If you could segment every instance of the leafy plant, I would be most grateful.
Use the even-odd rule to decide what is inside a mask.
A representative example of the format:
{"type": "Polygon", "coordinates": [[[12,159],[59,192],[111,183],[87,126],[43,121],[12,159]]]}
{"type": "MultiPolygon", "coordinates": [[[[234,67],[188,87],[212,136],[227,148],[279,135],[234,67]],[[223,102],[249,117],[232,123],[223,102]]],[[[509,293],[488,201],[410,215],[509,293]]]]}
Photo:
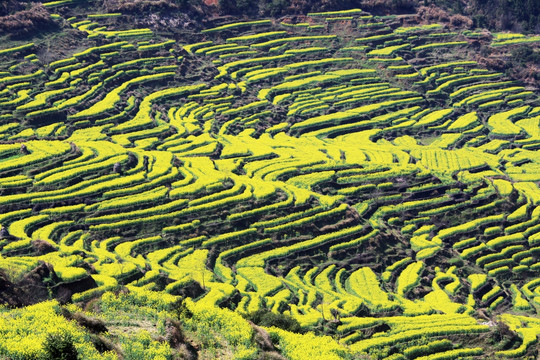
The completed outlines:
{"type": "Polygon", "coordinates": [[[78,360],[78,354],[77,350],[74,345],[72,336],[69,332],[65,331],[61,331],[59,332],[49,333],[45,339],[43,347],[44,349],[46,359],[55,360],[78,360]]]}

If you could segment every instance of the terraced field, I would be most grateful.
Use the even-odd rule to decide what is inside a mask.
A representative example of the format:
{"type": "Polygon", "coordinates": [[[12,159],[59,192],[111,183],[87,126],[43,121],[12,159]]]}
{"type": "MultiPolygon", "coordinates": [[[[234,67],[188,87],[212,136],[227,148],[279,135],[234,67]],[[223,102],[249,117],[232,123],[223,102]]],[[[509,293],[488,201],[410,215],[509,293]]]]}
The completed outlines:
{"type": "MultiPolygon", "coordinates": [[[[104,15],[64,19],[95,44],[58,61],[43,63],[33,52],[34,44],[0,51],[0,223],[2,230],[0,267],[14,274],[36,267],[40,261],[51,264],[62,283],[86,284],[69,293],[74,303],[85,302],[122,288],[140,298],[172,303],[180,296],[190,296],[192,311],[228,308],[241,315],[264,309],[294,317],[302,328],[318,333],[295,334],[276,328],[266,329],[280,344],[282,355],[291,359],[350,359],[363,355],[377,359],[535,358],[538,354],[540,291],[540,104],[538,93],[498,72],[487,69],[472,59],[471,44],[482,34],[465,31],[451,32],[440,24],[401,27],[394,17],[378,18],[360,10],[310,14],[305,22],[262,20],[223,24],[202,31],[193,42],[176,41],[146,29],[114,29],[104,15]],[[496,339],[503,324],[517,335],[516,341],[487,344],[487,339],[496,339]]],[[[540,41],[538,37],[505,34],[491,39],[493,48],[540,41]]],[[[0,343],[0,354],[18,359],[20,335],[0,343]]],[[[256,349],[238,345],[234,358],[256,358],[256,349]]],[[[104,356],[86,348],[86,358],[104,356]]],[[[248,323],[227,312],[241,327],[248,323]]],[[[254,336],[249,325],[243,339],[254,336]]],[[[8,320],[0,323],[5,335],[8,320]]]]}

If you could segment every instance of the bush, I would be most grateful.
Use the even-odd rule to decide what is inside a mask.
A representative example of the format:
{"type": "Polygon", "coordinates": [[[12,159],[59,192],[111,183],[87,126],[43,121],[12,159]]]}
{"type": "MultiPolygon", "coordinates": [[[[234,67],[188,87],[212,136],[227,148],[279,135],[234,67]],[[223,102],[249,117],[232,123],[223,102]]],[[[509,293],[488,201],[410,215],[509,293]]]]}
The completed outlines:
{"type": "Polygon", "coordinates": [[[361,3],[360,8],[379,14],[380,13],[388,14],[397,13],[412,13],[419,4],[418,0],[363,0],[361,3]]]}
{"type": "Polygon", "coordinates": [[[188,308],[184,300],[184,298],[180,297],[174,303],[170,304],[170,312],[173,312],[178,320],[191,318],[193,315],[192,311],[188,308]]]}
{"type": "Polygon", "coordinates": [[[14,37],[20,37],[29,35],[38,32],[56,25],[49,13],[42,4],[34,4],[27,10],[22,10],[10,15],[0,17],[0,31],[9,34],[14,37]]]}
{"type": "Polygon", "coordinates": [[[48,334],[44,343],[44,351],[46,355],[45,359],[52,360],[78,360],[78,353],[73,343],[73,338],[71,334],[66,331],[56,333],[50,333],[48,334]]]}
{"type": "Polygon", "coordinates": [[[150,12],[171,11],[178,10],[179,7],[176,1],[172,0],[132,0],[128,1],[118,0],[105,0],[107,1],[102,1],[102,5],[105,11],[110,12],[135,13],[148,11],[150,12]]]}
{"type": "Polygon", "coordinates": [[[512,51],[512,63],[522,64],[528,62],[540,62],[540,53],[535,51],[531,46],[523,45],[512,51]]]}
{"type": "Polygon", "coordinates": [[[3,0],[0,4],[0,16],[5,16],[17,11],[24,10],[24,4],[16,0],[3,0]]]}
{"type": "Polygon", "coordinates": [[[469,29],[472,28],[474,23],[473,20],[468,17],[464,16],[460,14],[455,14],[457,15],[452,15],[449,20],[451,25],[457,27],[464,27],[469,29]]]}
{"type": "Polygon", "coordinates": [[[247,319],[258,325],[264,327],[271,327],[273,326],[285,330],[292,332],[299,333],[301,332],[301,327],[298,321],[294,318],[290,316],[283,314],[278,314],[274,313],[269,310],[265,309],[261,309],[247,315],[247,319]]]}

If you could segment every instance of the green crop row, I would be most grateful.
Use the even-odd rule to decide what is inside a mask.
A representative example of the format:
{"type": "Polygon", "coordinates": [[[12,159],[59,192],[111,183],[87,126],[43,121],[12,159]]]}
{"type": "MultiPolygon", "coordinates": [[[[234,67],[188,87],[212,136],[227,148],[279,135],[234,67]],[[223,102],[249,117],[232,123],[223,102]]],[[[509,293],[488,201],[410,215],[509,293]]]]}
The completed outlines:
{"type": "Polygon", "coordinates": [[[494,298],[501,293],[501,289],[499,285],[495,286],[489,291],[482,296],[481,300],[484,302],[488,302],[494,298]]]}
{"type": "Polygon", "coordinates": [[[40,93],[34,96],[34,100],[27,103],[23,105],[17,107],[17,110],[21,110],[28,111],[34,110],[46,105],[51,98],[68,93],[76,89],[74,87],[63,88],[63,89],[47,91],[47,92],[40,93]]]}
{"type": "Polygon", "coordinates": [[[402,271],[397,280],[396,284],[397,288],[396,291],[398,295],[403,295],[414,287],[419,283],[420,279],[419,277],[421,272],[424,268],[424,263],[420,261],[409,264],[403,271],[402,271]]]}
{"type": "Polygon", "coordinates": [[[464,105],[471,106],[484,101],[499,98],[504,95],[524,89],[523,87],[511,87],[503,89],[494,90],[488,91],[482,93],[469,96],[458,102],[453,104],[454,107],[460,107],[464,105]]]}
{"type": "Polygon", "coordinates": [[[461,116],[454,121],[448,128],[448,130],[464,131],[469,129],[473,126],[478,123],[478,117],[476,112],[470,112],[466,114],[461,116]]]}
{"type": "Polygon", "coordinates": [[[79,166],[74,166],[70,169],[62,171],[61,167],[59,172],[42,179],[37,182],[36,181],[36,185],[51,185],[63,181],[68,181],[73,178],[82,176],[86,174],[110,168],[111,172],[114,164],[118,163],[122,164],[128,160],[128,154],[122,154],[104,160],[99,162],[93,162],[87,165],[79,166]]]}
{"type": "Polygon", "coordinates": [[[96,208],[99,210],[104,210],[119,209],[124,207],[139,206],[143,204],[150,203],[154,203],[160,200],[165,198],[168,191],[167,187],[161,186],[156,188],[149,190],[145,192],[138,193],[135,195],[128,195],[123,197],[119,197],[101,202],[96,204],[96,208]]]}
{"type": "Polygon", "coordinates": [[[71,149],[70,145],[66,143],[58,141],[30,141],[25,143],[30,153],[29,155],[12,157],[0,161],[0,171],[5,171],[20,168],[44,161],[50,158],[63,155],[70,151],[71,149]]]}
{"type": "MultiPolygon", "coordinates": [[[[207,54],[207,52],[217,51],[219,50],[223,50],[228,51],[226,50],[231,49],[236,47],[239,45],[236,43],[225,43],[227,44],[212,45],[205,47],[198,48],[194,53],[197,54],[207,54]]],[[[245,47],[242,49],[246,49],[249,47],[245,47]]]]}
{"type": "Polygon", "coordinates": [[[175,41],[173,40],[169,40],[159,43],[144,45],[139,46],[137,49],[137,51],[148,51],[165,48],[169,45],[175,44],[175,41]]]}
{"type": "Polygon", "coordinates": [[[227,190],[215,193],[192,200],[187,204],[190,206],[194,206],[208,203],[212,202],[232,196],[238,195],[246,190],[246,186],[243,184],[234,184],[236,185],[227,190]]]}
{"type": "Polygon", "coordinates": [[[418,51],[428,49],[453,46],[464,45],[469,44],[465,41],[453,41],[455,42],[437,43],[432,43],[419,46],[415,47],[412,48],[413,51],[418,51]]]}
{"type": "Polygon", "coordinates": [[[54,107],[53,109],[61,111],[74,106],[78,105],[82,102],[84,102],[95,96],[103,87],[103,83],[100,82],[81,95],[77,96],[70,97],[59,102],[55,103],[54,107]]]}
{"type": "Polygon", "coordinates": [[[361,43],[366,43],[375,42],[388,39],[390,38],[394,38],[395,35],[393,34],[385,34],[381,35],[375,35],[367,37],[359,38],[355,39],[356,42],[361,43]]]}
{"type": "Polygon", "coordinates": [[[510,289],[510,290],[514,296],[513,297],[513,305],[515,309],[520,310],[527,310],[531,308],[531,306],[527,300],[523,298],[523,297],[521,293],[515,284],[511,284],[510,289]]]}
{"type": "Polygon", "coordinates": [[[101,46],[93,47],[88,48],[81,52],[74,54],[73,53],[73,57],[79,59],[79,58],[83,58],[91,54],[97,53],[106,52],[117,49],[124,45],[129,44],[125,41],[120,41],[122,42],[117,42],[106,44],[101,46]]]}
{"type": "Polygon", "coordinates": [[[251,41],[276,37],[287,34],[287,32],[285,31],[270,31],[272,32],[267,32],[259,33],[251,35],[247,35],[236,37],[226,39],[227,42],[246,41],[251,41]]]}
{"type": "Polygon", "coordinates": [[[122,70],[128,68],[135,67],[135,68],[150,64],[160,64],[165,61],[174,59],[174,56],[166,56],[164,57],[155,57],[141,58],[123,62],[118,64],[112,65],[111,69],[117,71],[122,70]]]}
{"type": "Polygon", "coordinates": [[[432,125],[439,122],[444,119],[453,112],[453,109],[443,109],[435,111],[434,111],[426,115],[421,118],[415,123],[414,127],[425,126],[432,125]]]}
{"type": "Polygon", "coordinates": [[[230,70],[236,68],[241,67],[244,69],[232,73],[231,76],[233,79],[238,77],[238,76],[251,71],[262,68],[261,64],[246,68],[243,66],[246,65],[256,63],[265,63],[275,61],[279,61],[290,57],[293,55],[289,55],[281,54],[283,55],[269,56],[261,57],[244,59],[230,62],[218,67],[219,74],[215,77],[218,78],[225,76],[230,70]]]}
{"type": "Polygon", "coordinates": [[[417,358],[427,353],[430,354],[436,353],[447,350],[453,348],[453,345],[451,341],[447,339],[438,340],[432,341],[425,345],[418,345],[410,347],[404,350],[403,355],[410,359],[413,358],[417,358]]]}
{"type": "Polygon", "coordinates": [[[26,50],[33,48],[35,44],[33,43],[27,43],[29,44],[24,44],[19,46],[6,49],[0,49],[0,56],[4,56],[12,54],[18,52],[26,50]]]}
{"type": "Polygon", "coordinates": [[[530,37],[522,37],[514,38],[503,41],[496,41],[492,42],[491,46],[500,46],[518,44],[525,44],[529,43],[540,42],[540,36],[532,36],[530,37]]]}
{"type": "Polygon", "coordinates": [[[389,300],[388,294],[381,290],[379,282],[375,273],[369,267],[362,267],[351,274],[346,281],[346,288],[349,292],[358,296],[366,300],[372,305],[371,308],[375,311],[381,311],[390,310],[396,307],[396,304],[389,300]]]}
{"type": "Polygon", "coordinates": [[[55,0],[57,1],[53,1],[42,3],[44,7],[49,8],[59,6],[74,4],[78,3],[81,0],[55,0]]]}
{"type": "MultiPolygon", "coordinates": [[[[319,137],[322,136],[330,136],[334,134],[338,134],[353,130],[360,128],[375,126],[381,126],[401,116],[405,116],[415,112],[419,107],[411,107],[404,109],[373,117],[369,120],[361,121],[349,124],[339,125],[326,128],[310,132],[310,135],[319,137]]],[[[344,188],[337,191],[341,191],[345,194],[349,191],[356,191],[351,188],[344,188]]],[[[359,186],[358,189],[362,189],[359,186]]],[[[413,122],[415,120],[410,120],[413,122]]]]}
{"type": "Polygon", "coordinates": [[[292,205],[294,198],[292,194],[288,194],[286,199],[278,203],[274,203],[258,208],[253,209],[238,213],[230,214],[227,219],[231,221],[239,220],[245,218],[254,216],[259,215],[271,213],[279,209],[292,205]]]}
{"type": "Polygon", "coordinates": [[[495,238],[487,242],[486,245],[490,248],[497,248],[502,246],[506,246],[509,244],[519,242],[525,242],[525,238],[522,233],[514,233],[516,234],[507,235],[495,238]]]}
{"type": "Polygon", "coordinates": [[[118,38],[122,39],[124,38],[141,37],[145,37],[152,36],[153,32],[148,28],[134,29],[119,31],[104,31],[104,26],[103,28],[99,28],[92,30],[87,31],[89,34],[88,38],[94,38],[100,35],[104,36],[108,39],[114,38],[118,38]]]}
{"type": "Polygon", "coordinates": [[[55,267],[54,269],[56,274],[64,281],[67,282],[71,282],[82,279],[83,278],[88,276],[88,274],[86,270],[82,268],[76,267],[55,267]]]}
{"type": "MultiPolygon", "coordinates": [[[[70,191],[77,190],[83,187],[103,180],[102,178],[97,178],[99,179],[94,179],[77,184],[64,189],[34,193],[30,193],[10,195],[5,195],[0,198],[0,204],[10,204],[26,200],[31,200],[38,197],[42,196],[64,194],[70,191]]],[[[111,178],[111,176],[106,176],[107,180],[111,178]]],[[[10,217],[11,212],[5,215],[10,217]]],[[[17,215],[17,212],[12,213],[17,215]]],[[[0,221],[1,219],[4,217],[0,217],[0,221]]]]}
{"type": "Polygon", "coordinates": [[[352,20],[355,18],[352,16],[343,16],[339,17],[329,17],[325,18],[325,21],[329,22],[336,21],[345,21],[352,20]]]}
{"type": "Polygon", "coordinates": [[[435,89],[426,91],[428,95],[435,95],[440,94],[444,91],[452,91],[453,88],[458,85],[465,84],[468,82],[478,81],[487,79],[491,79],[495,78],[500,77],[501,73],[491,73],[493,74],[478,75],[474,75],[468,76],[446,81],[440,85],[435,89]]]}
{"type": "Polygon", "coordinates": [[[76,302],[79,301],[86,301],[93,298],[99,296],[105,292],[114,289],[118,284],[115,278],[109,276],[97,274],[98,275],[91,275],[98,285],[98,287],[79,293],[74,294],[72,297],[72,301],[76,302]]]}
{"type": "Polygon", "coordinates": [[[365,13],[360,9],[349,9],[347,10],[332,11],[322,12],[317,12],[309,13],[306,15],[311,16],[322,16],[327,17],[325,16],[344,15],[357,15],[365,13]]]}
{"type": "Polygon", "coordinates": [[[222,234],[204,241],[203,240],[202,246],[209,246],[217,244],[226,243],[237,241],[245,237],[250,237],[256,234],[258,230],[251,228],[247,229],[234,232],[222,234]]]}
{"type": "MultiPolygon", "coordinates": [[[[505,248],[499,253],[489,254],[481,257],[476,260],[477,265],[482,266],[490,262],[507,258],[507,257],[511,257],[515,253],[520,252],[525,249],[523,245],[513,245],[515,246],[510,246],[505,248]]],[[[524,257],[526,256],[521,256],[524,257]]]]}
{"type": "Polygon", "coordinates": [[[115,105],[120,101],[120,95],[126,91],[130,86],[139,85],[146,82],[164,79],[175,75],[175,72],[166,72],[157,74],[141,76],[130,80],[109,92],[102,100],[96,103],[89,108],[68,117],[73,120],[95,116],[103,114],[114,109],[115,105]]]}
{"type": "Polygon", "coordinates": [[[407,44],[400,44],[402,45],[397,45],[386,47],[379,49],[373,50],[368,53],[368,56],[390,56],[394,54],[395,52],[408,47],[411,45],[407,44]]]}
{"type": "Polygon", "coordinates": [[[152,237],[146,238],[133,241],[129,241],[121,243],[115,247],[115,252],[120,256],[125,259],[126,258],[133,257],[132,255],[136,250],[140,246],[144,246],[149,244],[158,243],[162,240],[161,236],[154,236],[152,237]]]}
{"type": "Polygon", "coordinates": [[[227,250],[221,252],[216,261],[216,268],[223,277],[228,279],[232,278],[231,270],[223,265],[222,266],[222,261],[228,257],[232,256],[236,256],[241,254],[245,251],[253,249],[258,247],[263,246],[272,242],[271,239],[267,238],[262,240],[256,241],[227,250]]]}
{"type": "Polygon", "coordinates": [[[46,203],[60,201],[70,199],[76,199],[80,197],[88,196],[96,193],[100,193],[107,190],[123,187],[131,183],[134,179],[139,180],[142,174],[124,177],[119,177],[117,173],[111,175],[107,175],[78,183],[79,184],[67,188],[40,193],[32,199],[32,203],[46,203]]]}
{"type": "Polygon", "coordinates": [[[45,116],[56,115],[58,112],[58,110],[53,108],[49,108],[47,109],[32,111],[30,112],[25,115],[26,118],[39,117],[45,116]]]}
{"type": "Polygon", "coordinates": [[[360,29],[369,29],[382,28],[386,28],[386,24],[383,22],[373,22],[371,23],[359,24],[357,28],[360,29]]]}
{"type": "Polygon", "coordinates": [[[263,268],[257,267],[241,267],[237,269],[238,276],[244,277],[255,289],[257,295],[262,297],[275,292],[284,286],[283,285],[282,282],[277,278],[266,273],[263,268]]]}
{"type": "MultiPolygon", "coordinates": [[[[371,172],[362,175],[340,176],[337,179],[337,183],[341,185],[359,183],[371,183],[382,182],[388,178],[403,175],[411,175],[419,171],[417,168],[409,167],[397,167],[389,170],[383,170],[384,168],[377,172],[371,172]]],[[[393,161],[392,153],[385,153],[389,157],[385,158],[381,155],[378,159],[374,153],[369,153],[370,158],[374,163],[383,164],[387,164],[393,161]]],[[[422,206],[425,204],[429,205],[432,202],[437,205],[443,199],[441,198],[421,200],[411,202],[406,205],[411,207],[422,206]]],[[[389,206],[382,206],[378,211],[379,215],[388,211],[392,212],[393,208],[389,206]]],[[[401,194],[391,195],[398,199],[402,198],[401,194]]],[[[395,206],[399,208],[405,209],[407,208],[400,205],[395,206]]]]}
{"type": "Polygon", "coordinates": [[[533,292],[539,285],[540,287],[540,278],[536,278],[538,279],[534,279],[526,283],[522,288],[523,293],[530,299],[532,299],[536,296],[533,292]]]}
{"type": "Polygon", "coordinates": [[[459,97],[468,92],[497,86],[506,86],[511,85],[515,83],[514,81],[504,81],[502,82],[486,83],[478,84],[462,87],[448,95],[453,99],[459,97]]]}
{"type": "Polygon", "coordinates": [[[57,71],[55,70],[58,68],[65,67],[63,66],[78,64],[77,58],[73,57],[70,57],[70,58],[58,60],[53,62],[49,64],[49,69],[57,71]]]}
{"type": "Polygon", "coordinates": [[[234,46],[222,49],[209,50],[204,53],[208,56],[214,55],[218,55],[222,60],[224,58],[219,54],[224,54],[232,56],[237,56],[242,50],[247,52],[249,54],[253,54],[253,52],[247,51],[249,48],[248,46],[241,45],[235,46],[234,46]]]}
{"type": "Polygon", "coordinates": [[[0,77],[0,85],[5,84],[9,84],[18,83],[29,80],[34,80],[41,77],[45,74],[43,70],[40,69],[33,73],[32,73],[25,75],[16,75],[12,76],[0,77]]]}
{"type": "MultiPolygon", "coordinates": [[[[17,92],[17,97],[13,98],[12,100],[0,102],[1,107],[2,106],[16,106],[23,103],[29,99],[30,95],[29,96],[30,91],[29,89],[25,89],[17,92]]],[[[7,119],[10,114],[4,116],[7,119]]],[[[28,83],[21,83],[24,84],[30,84],[28,83]]],[[[8,88],[4,89],[8,91],[8,88]]]]}
{"type": "MultiPolygon", "coordinates": [[[[376,337],[366,340],[358,342],[350,346],[351,350],[356,351],[365,351],[371,348],[403,343],[404,341],[416,339],[424,337],[442,336],[460,334],[476,334],[489,331],[489,328],[485,325],[467,325],[463,326],[443,325],[439,325],[436,327],[427,327],[423,329],[406,330],[395,334],[382,337],[376,337]]],[[[476,355],[482,352],[482,348],[477,348],[473,354],[476,355]]],[[[460,355],[457,352],[457,357],[460,355]]]]}
{"type": "MultiPolygon", "coordinates": [[[[151,117],[149,115],[151,111],[151,107],[154,102],[172,97],[179,96],[192,92],[194,92],[206,87],[205,83],[196,85],[189,85],[161,90],[150,94],[145,97],[140,104],[138,112],[133,118],[110,129],[110,133],[114,133],[137,130],[142,127],[143,128],[149,125],[153,122],[151,117]]],[[[164,78],[175,74],[173,73],[163,73],[155,75],[156,77],[162,74],[164,78]]]]}
{"type": "Polygon", "coordinates": [[[110,223],[119,220],[135,219],[154,214],[162,214],[175,211],[180,208],[184,207],[189,201],[185,199],[179,199],[160,205],[154,206],[149,208],[130,211],[131,212],[117,213],[96,217],[90,217],[86,218],[85,222],[89,224],[110,223]]]}
{"type": "Polygon", "coordinates": [[[40,223],[49,219],[49,215],[34,215],[14,222],[9,225],[9,232],[11,235],[21,239],[28,239],[31,237],[27,233],[28,229],[35,226],[35,225],[40,223]]]}
{"type": "Polygon", "coordinates": [[[378,229],[374,229],[369,233],[356,239],[346,242],[331,246],[329,250],[334,252],[338,251],[355,247],[360,245],[373,238],[379,234],[379,230],[378,229]]]}
{"type": "Polygon", "coordinates": [[[468,66],[477,65],[478,63],[474,61],[454,61],[456,62],[451,62],[447,63],[439,64],[423,68],[419,70],[422,76],[425,76],[437,71],[442,70],[447,70],[451,68],[459,67],[464,66],[468,66]]]}
{"type": "Polygon", "coordinates": [[[87,17],[89,19],[100,19],[104,18],[105,19],[122,16],[122,14],[120,13],[105,13],[101,14],[88,14],[87,17]]]}
{"type": "Polygon", "coordinates": [[[493,215],[482,218],[477,219],[452,227],[440,230],[437,235],[441,240],[442,240],[464,233],[468,232],[473,231],[484,225],[496,222],[501,222],[504,218],[504,214],[499,214],[497,215],[493,215]]]}
{"type": "Polygon", "coordinates": [[[363,227],[361,226],[357,226],[348,228],[316,237],[310,240],[304,241],[290,246],[282,247],[242,259],[237,264],[237,266],[264,266],[265,261],[278,257],[287,256],[299,251],[310,249],[341,238],[346,236],[350,236],[362,231],[363,227]]]}
{"type": "Polygon", "coordinates": [[[200,224],[200,220],[196,219],[190,223],[183,224],[166,227],[161,230],[165,233],[170,233],[183,232],[187,230],[191,230],[197,228],[200,224]]]}
{"type": "MultiPolygon", "coordinates": [[[[502,266],[488,271],[488,275],[494,277],[499,276],[497,275],[505,274],[510,272],[510,268],[507,266],[502,266]]],[[[490,308],[495,308],[504,298],[501,297],[496,300],[490,305],[490,308]]]]}
{"type": "Polygon", "coordinates": [[[123,153],[122,149],[113,145],[108,146],[108,143],[93,144],[87,143],[80,143],[79,147],[82,152],[81,156],[67,161],[63,163],[63,166],[45,171],[35,175],[34,180],[39,181],[60,172],[68,170],[80,166],[82,166],[97,162],[103,161],[119,153],[123,153]]]}
{"type": "Polygon", "coordinates": [[[207,33],[219,31],[226,30],[234,29],[239,27],[257,25],[271,25],[271,20],[259,20],[255,21],[251,21],[232,23],[212,28],[202,30],[201,33],[207,33]]]}
{"type": "Polygon", "coordinates": [[[260,43],[256,43],[251,45],[252,48],[257,49],[265,48],[274,46],[279,44],[283,44],[298,41],[305,41],[328,40],[333,40],[338,37],[335,35],[313,35],[309,36],[298,36],[294,37],[282,38],[270,40],[260,43]]]}
{"type": "Polygon", "coordinates": [[[287,54],[291,54],[295,55],[311,53],[319,52],[323,51],[327,51],[329,49],[326,47],[306,47],[308,48],[294,49],[290,49],[285,51],[284,53],[287,54]]]}
{"type": "Polygon", "coordinates": [[[495,114],[490,117],[487,122],[488,127],[494,134],[499,135],[517,135],[521,133],[522,129],[514,124],[511,119],[518,116],[526,114],[530,108],[529,106],[524,106],[507,111],[495,114]]]}
{"type": "Polygon", "coordinates": [[[268,103],[268,101],[266,100],[262,100],[254,102],[253,102],[243,106],[237,108],[233,108],[222,112],[223,115],[229,115],[242,114],[249,110],[256,109],[261,107],[265,107],[268,103]]]}
{"type": "Polygon", "coordinates": [[[385,101],[378,103],[366,105],[348,110],[329,114],[322,115],[315,117],[296,123],[291,126],[291,130],[305,130],[315,126],[319,126],[332,124],[336,124],[371,113],[375,111],[393,106],[415,103],[423,99],[420,97],[414,97],[410,98],[385,101]]]}
{"type": "Polygon", "coordinates": [[[32,234],[32,238],[41,240],[46,241],[51,245],[56,243],[59,239],[55,235],[53,239],[53,234],[58,233],[61,229],[72,225],[75,221],[70,220],[66,221],[55,222],[44,226],[36,230],[32,234]]]}
{"type": "Polygon", "coordinates": [[[400,34],[406,34],[411,32],[428,31],[429,31],[442,28],[442,24],[433,23],[435,24],[429,24],[417,26],[401,27],[395,29],[393,33],[400,34]]]}
{"type": "Polygon", "coordinates": [[[264,233],[270,233],[288,230],[295,227],[304,225],[308,223],[312,223],[319,220],[329,217],[344,213],[348,208],[348,204],[343,204],[333,209],[327,210],[329,211],[318,212],[313,215],[309,216],[296,220],[273,226],[269,227],[267,224],[264,228],[264,233]]]}
{"type": "Polygon", "coordinates": [[[419,360],[447,360],[460,359],[466,357],[471,357],[481,355],[485,352],[483,349],[479,347],[475,348],[466,348],[450,350],[440,353],[430,355],[426,356],[422,356],[417,358],[419,360]]]}
{"type": "Polygon", "coordinates": [[[460,258],[461,257],[464,259],[466,259],[488,248],[486,246],[484,243],[480,243],[479,245],[472,247],[464,249],[460,254],[460,258]]]}
{"type": "Polygon", "coordinates": [[[136,224],[157,223],[167,220],[203,211],[214,210],[220,207],[226,207],[251,198],[252,194],[250,189],[246,189],[244,193],[234,196],[229,197],[204,204],[189,207],[181,210],[156,215],[146,216],[151,214],[174,210],[176,208],[185,205],[188,201],[184,199],[180,199],[163,205],[147,209],[118,214],[109,215],[97,218],[87,218],[86,223],[99,223],[103,221],[113,221],[121,219],[126,219],[114,222],[90,226],[91,230],[109,230],[114,228],[131,226],[136,224]],[[147,217],[140,217],[142,215],[147,217]]]}

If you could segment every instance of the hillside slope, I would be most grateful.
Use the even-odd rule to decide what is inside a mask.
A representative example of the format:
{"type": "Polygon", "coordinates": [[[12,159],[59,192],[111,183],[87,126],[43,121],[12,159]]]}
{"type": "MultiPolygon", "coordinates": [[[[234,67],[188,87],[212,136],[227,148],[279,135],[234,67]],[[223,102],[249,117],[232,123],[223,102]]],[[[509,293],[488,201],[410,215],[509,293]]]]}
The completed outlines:
{"type": "MultiPolygon", "coordinates": [[[[540,289],[539,271],[540,211],[540,104],[534,71],[528,82],[518,80],[500,63],[526,49],[533,58],[538,52],[539,36],[471,29],[452,22],[428,23],[406,15],[377,16],[360,9],[271,18],[237,19],[215,17],[199,23],[161,1],[143,2],[152,9],[144,16],[119,2],[105,14],[84,2],[66,0],[38,5],[55,24],[30,40],[5,35],[6,48],[0,50],[0,288],[6,306],[0,307],[0,356],[7,358],[160,359],[377,359],[534,358],[538,356],[540,289]]],[[[194,11],[198,5],[175,2],[194,11]]]]}

